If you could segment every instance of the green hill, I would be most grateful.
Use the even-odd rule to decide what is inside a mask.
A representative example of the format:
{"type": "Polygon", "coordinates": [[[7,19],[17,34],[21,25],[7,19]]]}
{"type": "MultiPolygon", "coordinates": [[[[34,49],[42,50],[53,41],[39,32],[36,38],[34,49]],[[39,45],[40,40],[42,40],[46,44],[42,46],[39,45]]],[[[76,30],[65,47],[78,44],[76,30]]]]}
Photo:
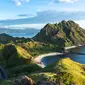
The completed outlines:
{"type": "Polygon", "coordinates": [[[45,28],[42,28],[40,32],[34,37],[33,38],[34,40],[48,43],[58,44],[59,46],[63,45],[64,46],[74,45],[85,44],[85,30],[80,27],[79,25],[72,21],[61,21],[63,22],[52,24],[48,24],[43,27],[45,28]]]}
{"type": "MultiPolygon", "coordinates": [[[[46,67],[42,70],[42,72],[33,73],[31,74],[26,74],[31,78],[36,82],[39,81],[47,80],[48,81],[52,81],[57,83],[57,85],[85,85],[85,65],[80,64],[73,61],[68,58],[64,58],[62,59],[61,59],[57,62],[56,62],[53,64],[46,67]],[[59,84],[62,83],[64,84],[59,84]]],[[[15,76],[15,78],[0,82],[3,84],[1,85],[5,85],[7,82],[7,85],[12,85],[12,80],[17,78],[15,76]]]]}
{"type": "Polygon", "coordinates": [[[2,51],[3,60],[7,61],[6,62],[6,65],[12,67],[18,65],[20,65],[26,63],[30,63],[31,59],[31,55],[25,50],[19,46],[17,46],[12,44],[9,44],[5,45],[2,51]],[[29,62],[29,60],[30,60],[30,61],[29,62]]]}
{"type": "Polygon", "coordinates": [[[45,72],[52,72],[57,74],[57,77],[56,77],[59,81],[60,82],[66,83],[64,84],[67,85],[71,85],[71,83],[76,83],[78,85],[85,85],[85,70],[84,69],[85,65],[80,64],[75,62],[68,58],[63,58],[65,59],[61,59],[57,62],[53,64],[48,66],[45,68],[44,69],[45,72]]]}
{"type": "Polygon", "coordinates": [[[15,41],[13,37],[4,33],[0,34],[0,43],[6,44],[12,41],[15,41]]]}
{"type": "Polygon", "coordinates": [[[1,66],[5,68],[7,70],[9,78],[11,76],[15,76],[20,74],[21,73],[27,73],[25,72],[29,73],[34,72],[41,69],[40,67],[33,62],[33,58],[32,57],[26,50],[19,46],[12,44],[6,44],[8,45],[4,45],[0,52],[0,62],[1,66]]]}
{"type": "Polygon", "coordinates": [[[54,44],[42,43],[34,41],[31,41],[26,43],[16,44],[18,45],[26,50],[31,56],[36,57],[41,54],[52,52],[60,51],[61,49],[60,50],[58,46],[54,44]]]}
{"type": "Polygon", "coordinates": [[[33,62],[33,57],[35,57],[38,55],[51,52],[60,51],[62,46],[67,46],[85,44],[85,30],[80,27],[79,25],[72,21],[62,21],[62,22],[54,24],[48,24],[42,29],[41,30],[33,39],[27,38],[14,38],[8,35],[4,34],[2,35],[1,33],[0,38],[0,65],[2,65],[6,70],[8,74],[8,80],[6,80],[0,81],[0,84],[5,85],[12,85],[12,82],[14,78],[15,80],[17,76],[27,75],[31,78],[36,82],[41,80],[41,81],[45,80],[49,81],[53,81],[60,85],[59,83],[63,83],[66,85],[85,85],[85,65],[80,64],[71,60],[72,59],[67,58],[63,58],[56,62],[42,69],[42,68],[37,65],[33,62]]]}
{"type": "Polygon", "coordinates": [[[15,44],[20,43],[27,42],[33,40],[29,38],[20,37],[22,38],[18,37],[13,37],[5,33],[1,33],[3,34],[0,34],[0,44],[4,44],[13,43],[17,43],[15,44]]]}

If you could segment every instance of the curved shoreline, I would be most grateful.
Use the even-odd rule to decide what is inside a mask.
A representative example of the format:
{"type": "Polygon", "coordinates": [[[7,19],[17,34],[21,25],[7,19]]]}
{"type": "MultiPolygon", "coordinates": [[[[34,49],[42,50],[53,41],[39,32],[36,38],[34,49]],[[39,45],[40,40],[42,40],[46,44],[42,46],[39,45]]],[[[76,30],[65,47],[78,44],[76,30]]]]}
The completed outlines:
{"type": "Polygon", "coordinates": [[[42,58],[46,57],[51,56],[63,55],[63,53],[55,52],[51,53],[49,53],[40,55],[35,58],[34,61],[36,64],[43,68],[46,66],[42,63],[42,60],[41,62],[42,58]]]}
{"type": "MultiPolygon", "coordinates": [[[[52,56],[63,55],[63,53],[56,52],[52,52],[52,53],[43,54],[38,56],[34,59],[34,62],[41,67],[44,68],[45,66],[41,60],[43,60],[41,59],[45,57],[52,56]]],[[[68,47],[65,47],[66,51],[67,50],[78,47],[78,46],[72,46],[68,47]]],[[[79,45],[79,48],[81,46],[83,45],[79,45]]]]}

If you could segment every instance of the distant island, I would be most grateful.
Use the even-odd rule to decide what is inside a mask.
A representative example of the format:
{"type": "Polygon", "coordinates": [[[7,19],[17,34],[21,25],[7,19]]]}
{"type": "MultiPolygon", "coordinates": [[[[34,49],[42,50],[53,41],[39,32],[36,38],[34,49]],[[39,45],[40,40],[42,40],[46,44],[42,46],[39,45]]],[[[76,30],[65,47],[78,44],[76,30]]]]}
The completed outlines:
{"type": "Polygon", "coordinates": [[[0,34],[5,33],[11,36],[16,37],[27,37],[25,38],[30,37],[30,38],[37,34],[40,30],[35,28],[21,28],[23,29],[19,28],[1,28],[0,26],[0,34]]]}

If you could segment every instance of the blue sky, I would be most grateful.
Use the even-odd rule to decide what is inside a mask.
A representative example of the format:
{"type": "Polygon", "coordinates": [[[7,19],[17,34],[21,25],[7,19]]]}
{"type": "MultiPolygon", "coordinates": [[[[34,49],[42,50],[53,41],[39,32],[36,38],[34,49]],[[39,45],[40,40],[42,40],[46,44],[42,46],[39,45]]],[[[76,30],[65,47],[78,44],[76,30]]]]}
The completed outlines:
{"type": "Polygon", "coordinates": [[[40,28],[45,25],[43,24],[50,23],[54,23],[64,20],[73,20],[80,24],[83,27],[85,27],[84,23],[85,21],[85,0],[0,0],[0,26],[3,27],[1,26],[8,27],[33,27],[40,28]]]}

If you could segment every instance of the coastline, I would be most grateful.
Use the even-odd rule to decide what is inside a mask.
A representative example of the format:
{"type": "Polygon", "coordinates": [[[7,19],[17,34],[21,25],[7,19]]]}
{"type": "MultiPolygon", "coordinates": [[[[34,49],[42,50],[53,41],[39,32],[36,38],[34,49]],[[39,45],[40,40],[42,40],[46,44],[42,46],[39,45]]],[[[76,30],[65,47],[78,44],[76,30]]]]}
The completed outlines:
{"type": "Polygon", "coordinates": [[[66,51],[67,50],[74,48],[83,46],[84,45],[79,45],[77,46],[73,46],[65,47],[66,51]]]}
{"type": "Polygon", "coordinates": [[[54,52],[53,52],[51,53],[44,54],[37,56],[34,60],[34,62],[41,67],[44,68],[45,66],[42,62],[42,60],[41,62],[42,58],[50,56],[54,56],[61,55],[64,53],[54,52]]]}
{"type": "Polygon", "coordinates": [[[66,51],[67,50],[78,47],[79,46],[68,46],[70,47],[65,47],[66,51]]]}
{"type": "MultiPolygon", "coordinates": [[[[52,52],[52,53],[43,54],[38,56],[35,58],[34,57],[34,62],[41,67],[44,68],[45,66],[42,62],[42,60],[41,62],[42,58],[46,57],[51,56],[63,55],[63,53],[56,52],[52,52]]],[[[65,47],[66,50],[73,49],[71,48],[81,47],[83,45],[78,45],[80,46],[73,46],[65,47]]]]}

